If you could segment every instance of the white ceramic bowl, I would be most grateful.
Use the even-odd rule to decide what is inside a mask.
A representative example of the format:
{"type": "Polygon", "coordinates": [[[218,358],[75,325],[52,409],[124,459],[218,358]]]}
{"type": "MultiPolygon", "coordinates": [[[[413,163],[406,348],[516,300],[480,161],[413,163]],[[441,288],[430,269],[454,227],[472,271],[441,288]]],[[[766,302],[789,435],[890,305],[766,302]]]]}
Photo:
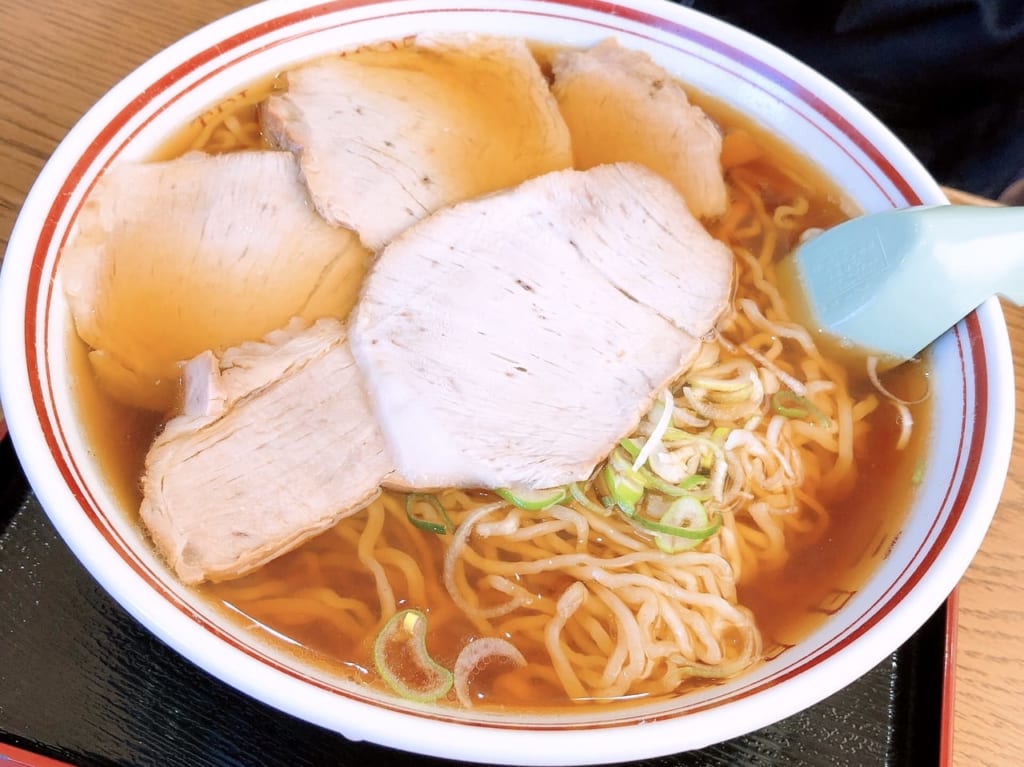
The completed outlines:
{"type": "Polygon", "coordinates": [[[19,217],[3,266],[0,323],[2,395],[11,433],[30,481],[61,535],[104,588],[158,637],[212,674],[270,705],[346,735],[425,754],[478,761],[559,764],[608,762],[674,753],[737,736],[810,706],[863,674],[904,641],[949,595],[983,538],[1004,482],[1012,437],[1012,372],[1006,330],[996,301],[985,305],[935,344],[935,421],[926,476],[904,528],[874,576],[813,635],[753,672],[722,686],[665,703],[551,719],[537,716],[496,717],[414,708],[338,682],[241,633],[175,580],[110,496],[85,445],[69,389],[66,302],[55,280],[60,250],[91,186],[110,164],[142,158],[187,120],[254,79],[315,55],[425,30],[471,30],[583,46],[614,34],[626,45],[644,50],[681,79],[752,116],[815,161],[866,211],[945,201],[935,182],[882,125],[839,89],[777,50],[729,26],[666,2],[571,0],[479,0],[404,2],[281,0],[254,6],[199,31],[154,57],[111,91],[82,119],[46,164],[19,217]]]}

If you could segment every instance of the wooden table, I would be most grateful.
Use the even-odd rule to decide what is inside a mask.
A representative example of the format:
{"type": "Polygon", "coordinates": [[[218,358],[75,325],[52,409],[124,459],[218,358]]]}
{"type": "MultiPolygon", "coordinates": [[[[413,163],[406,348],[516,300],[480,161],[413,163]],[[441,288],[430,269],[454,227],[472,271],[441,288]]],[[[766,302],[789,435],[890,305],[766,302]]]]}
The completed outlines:
{"type": "MultiPolygon", "coordinates": [[[[0,163],[0,245],[5,248],[18,210],[40,168],[68,129],[106,89],[155,52],[186,33],[247,3],[236,0],[176,0],[173,4],[151,0],[0,0],[0,163]]],[[[954,737],[954,765],[1011,765],[1019,763],[1024,729],[1024,600],[1017,585],[1024,572],[1024,384],[1024,309],[1005,307],[1016,360],[1017,424],[1009,479],[991,529],[959,589],[959,630],[956,663],[956,707],[954,737]]]]}

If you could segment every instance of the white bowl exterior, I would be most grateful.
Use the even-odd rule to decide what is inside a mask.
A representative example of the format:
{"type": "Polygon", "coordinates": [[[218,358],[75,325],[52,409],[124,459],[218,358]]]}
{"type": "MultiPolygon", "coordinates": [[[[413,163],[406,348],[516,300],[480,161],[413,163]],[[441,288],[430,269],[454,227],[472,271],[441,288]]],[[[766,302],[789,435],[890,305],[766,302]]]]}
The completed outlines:
{"type": "Polygon", "coordinates": [[[769,45],[690,10],[662,2],[620,2],[615,13],[603,2],[481,2],[299,3],[281,0],[257,5],[201,30],[153,58],[111,91],[70,133],[40,175],[20,215],[4,262],[0,293],[0,389],[11,433],[29,479],[56,527],[94,577],[133,615],[169,645],[214,675],[273,706],[346,735],[425,754],[494,763],[575,764],[635,759],[693,749],[761,727],[815,703],[864,673],[913,633],[952,590],[979,545],[999,498],[1009,459],[1014,409],[1009,343],[997,301],[991,301],[935,344],[933,351],[936,414],[927,476],[906,525],[877,572],[830,621],[798,646],[730,684],[659,704],[552,718],[528,715],[497,717],[410,707],[334,680],[243,634],[176,580],[111,498],[76,425],[66,354],[68,311],[56,275],[58,255],[85,195],[108,163],[142,159],[193,116],[258,78],[323,53],[430,30],[486,32],[570,45],[588,45],[611,35],[645,51],[682,80],[744,112],[811,158],[840,184],[855,204],[865,211],[944,201],[940,189],[903,146],[849,96],[769,45]]]}

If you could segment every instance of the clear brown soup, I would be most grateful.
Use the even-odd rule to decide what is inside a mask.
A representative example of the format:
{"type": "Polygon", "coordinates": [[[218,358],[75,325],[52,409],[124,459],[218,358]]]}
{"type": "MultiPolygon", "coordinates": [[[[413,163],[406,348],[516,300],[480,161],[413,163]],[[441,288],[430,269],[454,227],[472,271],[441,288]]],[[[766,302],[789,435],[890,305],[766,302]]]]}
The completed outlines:
{"type": "MultiPolygon", "coordinates": [[[[909,506],[930,426],[925,405],[915,410],[915,427],[909,446],[896,450],[900,426],[896,409],[882,405],[868,417],[869,429],[857,448],[859,481],[843,499],[827,501],[831,521],[824,536],[793,552],[782,568],[764,571],[739,585],[739,601],[753,611],[764,638],[765,653],[770,656],[801,639],[848,599],[886,556],[909,506]]],[[[339,523],[339,534],[327,533],[240,580],[200,587],[200,593],[249,631],[346,677],[375,683],[371,650],[376,625],[368,625],[364,636],[350,636],[329,619],[304,617],[301,610],[282,610],[270,600],[247,599],[269,581],[277,581],[296,591],[327,587],[348,595],[373,594],[374,585],[369,573],[351,564],[356,553],[340,533],[363,524],[358,514],[339,523]]],[[[710,99],[690,94],[721,126],[726,137],[726,152],[757,150],[755,157],[727,170],[727,181],[733,192],[739,180],[756,189],[767,210],[803,195],[811,202],[801,227],[828,227],[844,219],[840,194],[819,169],[810,166],[800,155],[763,132],[750,119],[710,99]]],[[[141,499],[139,482],[147,449],[163,418],[119,405],[99,390],[91,375],[85,349],[79,341],[73,366],[75,391],[91,444],[108,480],[127,513],[136,513],[141,499]]],[[[488,688],[487,703],[520,709],[551,709],[570,705],[565,696],[548,685],[505,682],[498,676],[488,688]]],[[[451,668],[460,643],[475,630],[469,621],[455,618],[429,637],[429,649],[437,661],[451,668]]],[[[444,557],[438,536],[406,526],[394,538],[436,564],[444,557]]],[[[914,394],[921,390],[926,373],[920,365],[892,372],[886,382],[893,390],[914,394]]],[[[153,159],[172,158],[189,148],[204,126],[198,120],[169,141],[153,159]]],[[[437,613],[455,612],[437,575],[426,591],[437,604],[416,606],[437,613]]],[[[282,84],[276,80],[254,84],[240,100],[249,102],[282,84]]],[[[241,123],[255,122],[255,106],[248,104],[234,112],[241,123]]],[[[782,232],[774,248],[782,256],[795,245],[791,237],[782,232]]],[[[399,587],[396,594],[400,607],[412,603],[399,587]]],[[[538,48],[541,61],[551,51],[538,48]]]]}

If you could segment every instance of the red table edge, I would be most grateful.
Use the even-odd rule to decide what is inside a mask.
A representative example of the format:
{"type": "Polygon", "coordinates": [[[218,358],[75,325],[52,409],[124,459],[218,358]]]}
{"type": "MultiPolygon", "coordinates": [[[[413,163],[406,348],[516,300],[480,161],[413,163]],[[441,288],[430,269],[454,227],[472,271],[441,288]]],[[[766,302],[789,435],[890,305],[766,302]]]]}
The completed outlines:
{"type": "Polygon", "coordinates": [[[32,752],[21,749],[4,743],[0,743],[0,767],[72,767],[72,765],[32,752]]]}
{"type": "Polygon", "coordinates": [[[939,765],[950,767],[953,762],[954,720],[957,655],[958,607],[958,589],[954,589],[946,601],[946,613],[943,688],[942,693],[939,765]]]}

